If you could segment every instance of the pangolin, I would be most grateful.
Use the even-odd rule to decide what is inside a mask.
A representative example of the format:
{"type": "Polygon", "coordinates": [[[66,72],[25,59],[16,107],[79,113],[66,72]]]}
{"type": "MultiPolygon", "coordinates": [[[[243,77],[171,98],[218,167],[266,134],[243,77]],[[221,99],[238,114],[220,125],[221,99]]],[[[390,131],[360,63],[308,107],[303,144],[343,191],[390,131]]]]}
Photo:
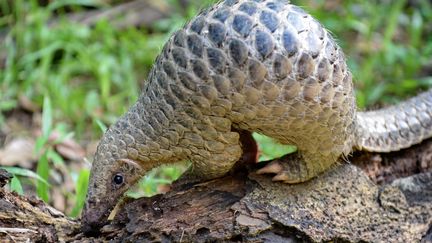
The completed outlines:
{"type": "Polygon", "coordinates": [[[201,13],[170,37],[150,72],[137,101],[120,119],[107,130],[98,146],[92,167],[87,197],[82,218],[83,224],[87,230],[101,226],[105,221],[109,212],[128,188],[152,168],[165,164],[186,160],[191,161],[191,167],[187,173],[198,179],[206,180],[222,176],[228,172],[246,149],[240,143],[242,131],[257,132],[268,136],[280,143],[297,145],[299,155],[291,162],[275,164],[271,163],[259,171],[275,173],[274,180],[290,183],[300,183],[315,177],[330,167],[342,156],[349,154],[353,149],[385,152],[401,150],[432,136],[432,89],[398,105],[375,111],[365,112],[357,111],[351,74],[347,67],[343,52],[326,29],[321,24],[302,9],[283,0],[226,0],[218,3],[201,13]]]}

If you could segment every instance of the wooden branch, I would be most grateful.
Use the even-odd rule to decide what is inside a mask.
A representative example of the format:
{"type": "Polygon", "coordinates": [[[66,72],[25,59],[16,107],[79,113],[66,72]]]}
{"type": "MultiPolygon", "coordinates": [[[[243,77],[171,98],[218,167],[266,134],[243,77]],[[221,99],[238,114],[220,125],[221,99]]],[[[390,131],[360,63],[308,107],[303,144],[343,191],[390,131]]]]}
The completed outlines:
{"type": "MultiPolygon", "coordinates": [[[[68,219],[60,213],[36,199],[22,197],[0,188],[0,237],[9,240],[19,241],[27,239],[52,242],[61,241],[147,241],[200,242],[209,241],[240,242],[335,241],[339,240],[353,242],[364,241],[407,242],[432,241],[432,139],[417,146],[397,153],[381,154],[356,153],[352,159],[356,165],[346,163],[336,167],[313,181],[297,185],[289,185],[271,182],[269,176],[260,176],[251,172],[243,171],[212,181],[196,184],[175,184],[168,194],[128,201],[110,224],[102,228],[98,235],[86,236],[79,232],[79,222],[68,219]],[[403,178],[395,178],[386,173],[390,171],[405,176],[409,173],[414,175],[403,178]],[[368,174],[383,185],[378,185],[371,180],[368,174]]],[[[0,182],[8,179],[4,174],[0,173],[0,182]]]]}
{"type": "MultiPolygon", "coordinates": [[[[155,22],[168,16],[171,8],[162,2],[145,0],[134,0],[134,1],[123,3],[109,8],[103,9],[90,10],[83,12],[68,14],[67,18],[72,21],[87,25],[92,26],[97,22],[103,19],[110,21],[108,22],[117,29],[122,29],[128,27],[146,27],[151,26],[155,22]]],[[[58,18],[64,18],[62,17],[58,17],[50,21],[50,25],[54,25],[59,22],[58,18]]]]}
{"type": "MultiPolygon", "coordinates": [[[[5,190],[4,188],[0,188],[0,236],[1,242],[51,242],[65,241],[78,232],[79,228],[79,222],[67,218],[60,212],[44,203],[40,200],[33,197],[23,197],[5,190]]],[[[11,178],[5,170],[0,169],[0,185],[4,185],[6,181],[11,178]]]]}

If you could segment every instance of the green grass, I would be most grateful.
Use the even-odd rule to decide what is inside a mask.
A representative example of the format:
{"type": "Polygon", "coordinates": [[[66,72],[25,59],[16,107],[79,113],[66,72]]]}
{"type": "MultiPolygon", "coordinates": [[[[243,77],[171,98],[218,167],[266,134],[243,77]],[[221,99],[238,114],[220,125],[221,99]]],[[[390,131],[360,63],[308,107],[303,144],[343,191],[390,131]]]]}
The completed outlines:
{"type": "MultiPolygon", "coordinates": [[[[156,57],[170,33],[179,28],[199,10],[196,6],[190,6],[181,14],[175,14],[170,18],[157,22],[152,29],[137,29],[133,27],[121,30],[115,29],[107,20],[101,20],[92,27],[67,21],[65,7],[74,12],[84,11],[86,7],[109,7],[98,1],[86,0],[56,1],[45,7],[39,6],[36,0],[17,0],[0,3],[0,9],[3,15],[0,19],[0,33],[7,33],[0,52],[6,56],[4,65],[0,73],[0,127],[3,123],[6,112],[15,109],[18,105],[20,96],[27,97],[42,110],[42,135],[37,138],[35,152],[40,157],[36,167],[37,179],[28,180],[29,174],[17,172],[20,168],[9,170],[15,175],[11,185],[12,190],[23,193],[22,182],[35,186],[38,197],[50,203],[50,186],[47,182],[52,178],[55,170],[67,168],[76,184],[76,191],[67,196],[75,198],[76,204],[69,212],[71,216],[77,216],[83,204],[88,181],[88,168],[75,171],[69,168],[54,148],[55,144],[62,141],[49,142],[48,138],[53,131],[60,132],[63,137],[72,136],[82,141],[98,139],[106,128],[106,124],[111,124],[137,99],[141,85],[156,57]],[[48,24],[52,18],[57,18],[56,24],[48,24]]],[[[146,177],[140,185],[141,189],[148,195],[156,193],[158,183],[171,181],[179,176],[181,169],[167,168],[146,177]]],[[[181,8],[176,1],[167,1],[173,8],[181,8]]]]}
{"type": "Polygon", "coordinates": [[[28,9],[28,12],[18,12],[13,15],[26,17],[17,17],[14,21],[5,46],[9,53],[6,67],[0,76],[2,80],[1,89],[7,91],[1,98],[1,107],[5,110],[15,107],[19,95],[24,95],[41,106],[45,96],[56,102],[53,118],[67,121],[79,136],[87,131],[89,121],[93,122],[97,119],[110,124],[137,98],[139,90],[139,84],[136,80],[143,79],[152,63],[162,44],[163,34],[155,34],[151,40],[145,31],[140,31],[133,28],[118,32],[105,21],[98,22],[94,28],[69,22],[65,19],[60,19],[56,26],[48,26],[47,21],[54,16],[51,9],[38,7],[25,1],[15,1],[15,9],[28,9]]]}
{"type": "MultiPolygon", "coordinates": [[[[36,174],[27,173],[19,168],[10,169],[15,176],[10,186],[16,191],[26,193],[26,184],[35,186],[38,196],[50,203],[52,182],[56,170],[68,171],[76,186],[76,192],[64,193],[75,202],[74,206],[66,211],[72,216],[78,216],[85,196],[89,173],[88,169],[72,169],[54,149],[56,142],[49,142],[48,137],[55,130],[64,138],[72,136],[81,141],[97,140],[108,125],[113,123],[138,97],[140,87],[169,34],[180,27],[204,6],[213,1],[195,1],[183,11],[177,0],[165,0],[174,10],[170,18],[159,21],[150,28],[137,28],[115,29],[107,20],[102,20],[92,27],[71,22],[66,17],[69,12],[84,12],[88,7],[107,8],[107,1],[85,0],[54,1],[49,6],[41,7],[36,0],[16,0],[12,1],[0,1],[0,36],[4,36],[4,41],[0,46],[0,58],[4,59],[0,64],[0,127],[9,111],[17,108],[20,96],[25,96],[42,110],[42,133],[37,140],[37,152],[39,160],[35,168],[36,174]],[[54,18],[58,21],[54,24],[48,24],[54,18]]],[[[293,1],[306,9],[333,33],[344,50],[355,81],[357,100],[360,108],[396,102],[432,85],[432,27],[432,4],[428,1],[409,1],[405,0],[387,1],[310,1],[293,1]]],[[[160,184],[166,184],[179,176],[181,169],[166,168],[155,172],[144,178],[138,191],[129,192],[134,197],[154,194],[160,184]]],[[[276,147],[266,138],[255,135],[262,145],[263,160],[294,149],[291,147],[276,147]]]]}

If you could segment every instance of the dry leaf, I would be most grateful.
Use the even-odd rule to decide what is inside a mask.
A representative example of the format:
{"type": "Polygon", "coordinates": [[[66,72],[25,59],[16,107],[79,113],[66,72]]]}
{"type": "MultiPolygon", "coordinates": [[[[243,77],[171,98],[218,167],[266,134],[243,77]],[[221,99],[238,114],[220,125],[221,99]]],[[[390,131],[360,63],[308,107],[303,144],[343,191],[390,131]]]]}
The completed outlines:
{"type": "Polygon", "coordinates": [[[18,166],[24,168],[33,168],[33,162],[37,160],[37,158],[34,153],[34,148],[35,144],[34,140],[28,138],[24,138],[16,138],[7,143],[5,147],[0,150],[0,164],[3,166],[18,166]]]}
{"type": "Polygon", "coordinates": [[[22,95],[19,95],[18,99],[19,105],[22,108],[27,111],[34,112],[38,112],[40,109],[40,107],[32,101],[26,96],[22,95]]]}

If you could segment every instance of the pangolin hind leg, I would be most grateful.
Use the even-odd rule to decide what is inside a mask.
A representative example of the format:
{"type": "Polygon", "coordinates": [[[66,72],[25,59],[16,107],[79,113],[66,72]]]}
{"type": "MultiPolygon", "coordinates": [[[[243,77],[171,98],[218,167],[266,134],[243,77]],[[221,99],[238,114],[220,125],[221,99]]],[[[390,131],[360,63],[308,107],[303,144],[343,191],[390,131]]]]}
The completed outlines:
{"type": "Polygon", "coordinates": [[[273,177],[273,181],[280,181],[286,183],[292,184],[301,183],[309,180],[317,176],[328,169],[334,164],[335,160],[331,158],[323,157],[317,160],[311,160],[307,154],[302,154],[301,151],[290,154],[285,155],[277,159],[272,160],[263,162],[267,164],[262,168],[257,171],[258,174],[277,174],[273,177]]]}

